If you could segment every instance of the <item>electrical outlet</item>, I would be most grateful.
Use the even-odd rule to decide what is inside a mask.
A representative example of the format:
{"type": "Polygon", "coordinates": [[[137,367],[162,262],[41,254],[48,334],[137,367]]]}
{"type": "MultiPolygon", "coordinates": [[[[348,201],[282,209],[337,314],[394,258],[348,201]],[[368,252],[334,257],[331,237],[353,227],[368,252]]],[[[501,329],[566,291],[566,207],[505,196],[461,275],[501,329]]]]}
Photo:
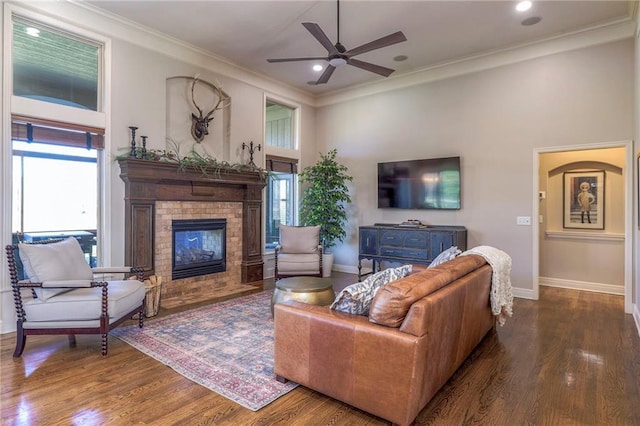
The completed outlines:
{"type": "Polygon", "coordinates": [[[518,216],[516,221],[517,225],[531,225],[531,217],[527,216],[518,216]]]}

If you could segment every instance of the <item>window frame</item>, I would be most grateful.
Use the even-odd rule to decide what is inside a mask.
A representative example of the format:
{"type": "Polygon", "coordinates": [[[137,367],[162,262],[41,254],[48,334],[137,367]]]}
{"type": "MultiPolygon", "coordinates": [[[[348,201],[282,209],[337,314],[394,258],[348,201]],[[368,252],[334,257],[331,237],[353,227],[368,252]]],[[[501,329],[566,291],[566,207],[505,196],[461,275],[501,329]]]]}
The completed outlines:
{"type": "MultiPolygon", "coordinates": [[[[263,106],[264,145],[263,156],[263,164],[265,164],[265,169],[269,170],[269,166],[267,163],[267,157],[279,158],[285,160],[289,159],[294,163],[300,165],[300,126],[301,106],[273,95],[269,95],[265,94],[263,106]],[[292,109],[292,126],[291,135],[293,139],[293,149],[272,146],[267,144],[266,123],[267,115],[266,111],[267,103],[274,103],[292,109]]],[[[297,225],[299,218],[299,201],[300,189],[298,177],[298,166],[294,172],[295,174],[292,191],[293,212],[291,225],[297,225]]],[[[263,227],[264,231],[263,240],[263,250],[267,253],[272,253],[274,248],[267,248],[266,233],[267,227],[266,227],[268,216],[267,208],[270,203],[267,199],[268,191],[265,185],[263,201],[263,227]]],[[[266,179],[270,180],[271,176],[266,179]]]]}
{"type": "Polygon", "coordinates": [[[0,189],[4,200],[8,200],[5,207],[0,211],[4,243],[9,244],[11,240],[12,216],[12,163],[11,114],[25,116],[89,127],[105,129],[104,149],[98,151],[98,180],[97,184],[98,198],[98,251],[99,265],[108,265],[112,263],[112,246],[111,241],[112,229],[111,200],[112,186],[111,182],[113,173],[109,160],[112,156],[110,135],[111,109],[111,97],[108,89],[111,85],[111,70],[112,44],[111,39],[85,29],[17,5],[5,3],[2,10],[3,28],[3,47],[2,126],[1,154],[2,158],[1,170],[3,183],[0,189]],[[38,23],[44,26],[102,45],[99,63],[98,111],[86,110],[13,95],[13,63],[12,59],[13,31],[13,16],[38,23]]]}

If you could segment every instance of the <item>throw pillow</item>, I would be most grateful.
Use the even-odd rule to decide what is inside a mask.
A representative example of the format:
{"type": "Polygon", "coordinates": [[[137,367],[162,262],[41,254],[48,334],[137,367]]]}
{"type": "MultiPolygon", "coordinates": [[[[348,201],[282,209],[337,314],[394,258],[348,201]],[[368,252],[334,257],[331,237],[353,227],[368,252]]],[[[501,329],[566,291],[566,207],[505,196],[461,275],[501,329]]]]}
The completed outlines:
{"type": "MultiPolygon", "coordinates": [[[[62,241],[48,244],[19,244],[19,255],[24,267],[25,276],[33,282],[76,280],[93,280],[93,274],[91,269],[77,240],[71,237],[62,241]]],[[[71,290],[70,288],[48,289],[36,288],[36,293],[40,299],[45,300],[58,294],[71,290]]]]}
{"type": "Polygon", "coordinates": [[[353,284],[343,289],[338,295],[330,307],[335,310],[348,313],[368,316],[371,303],[377,291],[386,284],[402,278],[411,273],[412,265],[405,265],[395,268],[389,268],[367,277],[364,281],[353,284]]]}
{"type": "Polygon", "coordinates": [[[316,253],[319,241],[320,226],[289,226],[281,225],[279,228],[281,245],[283,253],[294,253],[299,254],[316,253]]]}
{"type": "Polygon", "coordinates": [[[448,249],[440,253],[431,263],[427,268],[431,268],[439,265],[445,262],[453,259],[463,252],[456,247],[458,246],[453,246],[448,249]]]}

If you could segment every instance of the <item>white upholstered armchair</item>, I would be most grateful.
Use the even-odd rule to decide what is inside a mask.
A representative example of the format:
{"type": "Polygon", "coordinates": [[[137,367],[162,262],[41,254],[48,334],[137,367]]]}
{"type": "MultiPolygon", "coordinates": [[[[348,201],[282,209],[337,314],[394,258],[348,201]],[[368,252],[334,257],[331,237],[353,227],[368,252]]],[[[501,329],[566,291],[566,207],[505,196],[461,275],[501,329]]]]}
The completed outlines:
{"type": "Polygon", "coordinates": [[[102,356],[107,354],[108,332],[124,321],[137,314],[140,328],[143,324],[143,310],[145,294],[145,287],[141,281],[142,270],[135,268],[91,268],[85,260],[81,247],[75,238],[32,244],[23,243],[6,246],[7,258],[17,317],[16,347],[13,356],[18,358],[24,350],[27,335],[68,334],[70,345],[75,346],[75,334],[101,334],[102,356]],[[94,274],[112,275],[121,273],[134,275],[134,279],[106,280],[94,278],[94,274]]]}
{"type": "Polygon", "coordinates": [[[322,276],[322,259],[323,249],[319,238],[320,226],[286,226],[282,225],[279,227],[280,233],[280,242],[275,251],[275,280],[285,277],[296,276],[322,276]]]}

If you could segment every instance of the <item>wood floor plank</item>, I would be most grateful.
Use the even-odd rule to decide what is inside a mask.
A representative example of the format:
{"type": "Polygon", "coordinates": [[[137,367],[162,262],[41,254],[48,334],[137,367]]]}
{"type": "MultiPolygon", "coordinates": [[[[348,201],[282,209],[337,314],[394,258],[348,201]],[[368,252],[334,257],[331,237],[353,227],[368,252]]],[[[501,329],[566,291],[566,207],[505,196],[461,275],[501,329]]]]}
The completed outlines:
{"type": "MultiPolygon", "coordinates": [[[[623,313],[623,298],[619,296],[542,287],[540,301],[516,299],[513,318],[487,336],[449,381],[418,416],[415,424],[422,425],[640,425],[640,339],[632,317],[623,313]]],[[[96,336],[78,336],[77,347],[69,348],[66,336],[29,336],[22,358],[13,359],[15,333],[0,336],[0,359],[1,425],[71,424],[105,425],[386,425],[383,420],[303,387],[299,387],[260,410],[253,412],[185,378],[168,367],[115,338],[109,337],[109,353],[107,357],[100,356],[100,339],[96,336]]],[[[338,274],[337,285],[343,286],[357,280],[352,274],[338,274]]],[[[182,306],[173,310],[163,308],[161,316],[186,309],[182,306]]],[[[273,285],[265,280],[264,289],[273,285]]]]}

